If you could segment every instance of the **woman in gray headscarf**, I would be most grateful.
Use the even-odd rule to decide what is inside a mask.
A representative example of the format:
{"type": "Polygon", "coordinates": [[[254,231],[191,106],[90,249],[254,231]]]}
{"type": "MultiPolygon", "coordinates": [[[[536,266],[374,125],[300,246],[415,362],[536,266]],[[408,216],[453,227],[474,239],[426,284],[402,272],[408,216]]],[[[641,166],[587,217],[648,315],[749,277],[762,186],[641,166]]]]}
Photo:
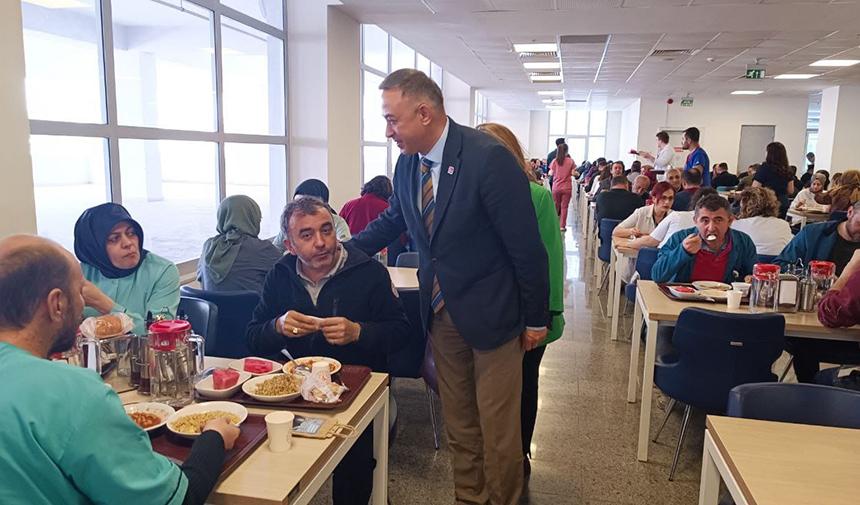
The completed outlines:
{"type": "Polygon", "coordinates": [[[205,291],[226,291],[247,290],[261,292],[264,279],[271,268],[282,256],[272,243],[258,238],[262,216],[258,204],[247,195],[234,195],[223,200],[218,209],[217,236],[210,238],[204,243],[203,250],[198,267],[198,277],[205,291]]]}

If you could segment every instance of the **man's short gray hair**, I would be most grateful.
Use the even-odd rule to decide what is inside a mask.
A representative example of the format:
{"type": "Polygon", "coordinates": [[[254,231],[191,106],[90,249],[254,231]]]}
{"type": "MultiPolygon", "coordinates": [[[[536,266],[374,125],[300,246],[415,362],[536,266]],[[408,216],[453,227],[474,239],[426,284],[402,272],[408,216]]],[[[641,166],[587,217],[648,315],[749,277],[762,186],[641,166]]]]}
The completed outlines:
{"type": "Polygon", "coordinates": [[[379,90],[386,90],[399,89],[404,97],[410,97],[427,100],[431,105],[440,110],[444,109],[443,97],[441,89],[432,79],[422,72],[414,69],[404,68],[395,71],[389,74],[379,86],[379,90]]]}
{"type": "Polygon", "coordinates": [[[328,213],[330,213],[326,204],[321,200],[312,196],[303,196],[293,200],[286,205],[282,214],[280,223],[283,236],[288,239],[290,238],[289,231],[289,222],[293,215],[314,215],[323,210],[328,213]]]}

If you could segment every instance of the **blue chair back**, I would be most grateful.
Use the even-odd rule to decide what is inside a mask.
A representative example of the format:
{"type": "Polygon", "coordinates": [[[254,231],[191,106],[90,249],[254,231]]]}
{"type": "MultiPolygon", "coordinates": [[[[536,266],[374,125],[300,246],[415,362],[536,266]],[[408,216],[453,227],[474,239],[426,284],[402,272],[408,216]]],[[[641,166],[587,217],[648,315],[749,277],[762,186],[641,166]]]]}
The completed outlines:
{"type": "Polygon", "coordinates": [[[669,396],[685,404],[711,412],[725,412],[729,391],[737,385],[754,382],[775,382],[778,378],[770,372],[772,365],[781,354],[784,346],[784,319],[782,315],[773,313],[759,314],[730,314],[710,311],[697,308],[688,308],[681,311],[672,339],[677,356],[673,356],[674,361],[659,362],[655,372],[655,383],[669,396]]]}
{"type": "Polygon", "coordinates": [[[756,262],[759,263],[763,263],[768,264],[773,263],[773,262],[777,256],[773,255],[764,255],[758,254],[756,262]]]}
{"type": "Polygon", "coordinates": [[[177,315],[184,313],[194,332],[204,337],[207,352],[210,339],[217,340],[218,330],[218,325],[217,321],[219,312],[216,305],[206,300],[198,298],[185,296],[180,296],[180,300],[178,308],[177,315]]]}
{"type": "Polygon", "coordinates": [[[230,358],[237,358],[246,357],[252,354],[247,345],[246,332],[248,324],[251,320],[253,312],[260,300],[259,294],[253,291],[230,291],[220,292],[199,290],[186,286],[181,286],[180,293],[184,296],[197,298],[209,301],[216,305],[218,309],[217,334],[213,337],[206,334],[206,355],[230,358]]]}
{"type": "Polygon", "coordinates": [[[645,280],[652,280],[652,268],[657,259],[659,250],[656,248],[643,248],[638,251],[635,267],[640,279],[645,280]]]}
{"type": "Polygon", "coordinates": [[[799,383],[753,383],[738,386],[732,389],[729,394],[727,416],[782,422],[860,429],[860,391],[815,384],[799,383]]]}
{"type": "Polygon", "coordinates": [[[598,233],[600,240],[600,245],[598,251],[598,258],[602,261],[608,263],[610,259],[612,239],[612,233],[614,229],[621,221],[612,219],[602,218],[599,224],[598,233]]]}
{"type": "Polygon", "coordinates": [[[847,219],[847,211],[832,211],[829,216],[829,220],[832,221],[839,221],[839,222],[843,221],[847,219]]]}
{"type": "Polygon", "coordinates": [[[419,268],[419,252],[402,252],[397,256],[395,266],[400,267],[419,268]]]}

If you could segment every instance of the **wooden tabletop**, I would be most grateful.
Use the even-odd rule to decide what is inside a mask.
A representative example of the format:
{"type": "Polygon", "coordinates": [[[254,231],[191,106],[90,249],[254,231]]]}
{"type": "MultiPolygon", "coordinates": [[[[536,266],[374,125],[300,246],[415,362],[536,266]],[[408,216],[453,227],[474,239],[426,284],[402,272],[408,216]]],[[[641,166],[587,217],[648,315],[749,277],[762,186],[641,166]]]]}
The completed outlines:
{"type": "Polygon", "coordinates": [[[787,212],[788,215],[807,218],[807,220],[812,221],[827,221],[829,218],[829,213],[825,212],[794,209],[789,209],[787,212]]]}
{"type": "Polygon", "coordinates": [[[707,416],[707,427],[736,482],[750,505],[808,505],[812,504],[853,505],[860,502],[860,479],[857,472],[860,467],[860,430],[763,421],[728,417],[707,416]]]}
{"type": "MultiPolygon", "coordinates": [[[[655,282],[640,280],[637,283],[639,295],[647,309],[649,319],[653,321],[676,321],[684,308],[695,307],[719,312],[743,314],[750,314],[749,306],[743,303],[739,309],[728,309],[726,302],[719,303],[686,302],[671,300],[661,291],[655,282]]],[[[779,313],[785,317],[786,334],[811,335],[819,334],[829,339],[839,340],[860,341],[860,326],[853,326],[849,328],[832,329],[824,327],[818,319],[817,312],[798,312],[794,313],[779,313]]]]}
{"type": "Polygon", "coordinates": [[[613,236],[612,240],[612,244],[615,249],[626,256],[634,257],[638,255],[638,249],[632,248],[629,247],[629,244],[632,239],[625,237],[621,237],[613,236]]]}
{"type": "MultiPolygon", "coordinates": [[[[301,438],[293,436],[291,449],[284,453],[269,452],[266,441],[261,445],[235,470],[216,486],[206,503],[278,504],[290,503],[293,496],[302,491],[317,474],[330,456],[343,442],[340,438],[320,439],[301,438]]],[[[381,395],[387,394],[388,374],[372,373],[370,379],[347,409],[334,411],[301,411],[313,417],[337,418],[339,423],[353,425],[366,414],[370,407],[381,395]]],[[[135,391],[119,395],[124,404],[142,401],[151,401],[151,397],[140,395],[135,391]]],[[[226,366],[230,359],[206,357],[206,366],[226,366]]],[[[271,409],[248,407],[249,413],[264,414],[281,409],[271,409]]]]}
{"type": "Polygon", "coordinates": [[[418,268],[394,267],[388,266],[388,271],[391,278],[392,282],[397,290],[417,290],[419,286],[418,278],[417,274],[418,268]]]}

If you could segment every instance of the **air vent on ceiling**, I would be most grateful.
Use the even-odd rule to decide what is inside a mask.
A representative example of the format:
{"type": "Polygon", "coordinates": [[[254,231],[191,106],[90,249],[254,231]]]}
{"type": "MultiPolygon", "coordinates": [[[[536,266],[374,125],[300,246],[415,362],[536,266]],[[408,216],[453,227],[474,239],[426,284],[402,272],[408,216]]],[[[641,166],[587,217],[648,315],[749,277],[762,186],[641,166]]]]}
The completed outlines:
{"type": "Polygon", "coordinates": [[[609,35],[561,35],[559,41],[561,46],[569,45],[588,44],[604,44],[608,41],[609,35]]]}
{"type": "Polygon", "coordinates": [[[530,76],[555,76],[557,77],[561,74],[557,71],[547,71],[545,72],[528,72],[529,77],[530,76]]]}
{"type": "Polygon", "coordinates": [[[651,52],[649,56],[664,57],[673,57],[695,55],[700,51],[697,49],[658,49],[651,52]]]}
{"type": "Polygon", "coordinates": [[[556,58],[558,57],[558,53],[554,51],[550,51],[548,52],[524,52],[518,53],[520,58],[523,59],[537,57],[549,57],[556,58]]]}

